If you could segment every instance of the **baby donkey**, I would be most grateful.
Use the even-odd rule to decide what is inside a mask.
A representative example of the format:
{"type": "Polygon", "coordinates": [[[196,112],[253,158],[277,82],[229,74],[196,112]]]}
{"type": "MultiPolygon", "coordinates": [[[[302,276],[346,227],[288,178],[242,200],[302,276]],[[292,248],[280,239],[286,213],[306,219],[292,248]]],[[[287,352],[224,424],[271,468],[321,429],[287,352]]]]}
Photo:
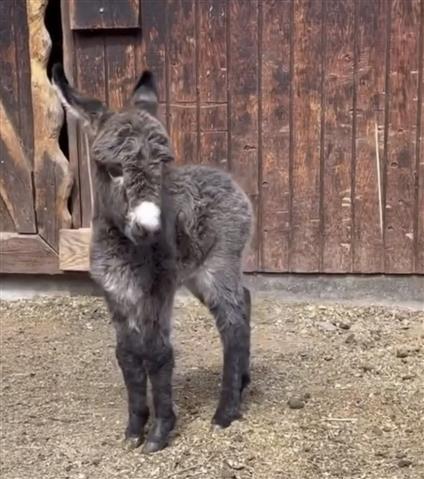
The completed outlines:
{"type": "Polygon", "coordinates": [[[144,430],[149,414],[146,398],[147,378],[151,382],[154,413],[153,422],[143,447],[144,452],[158,451],[166,446],[176,421],[172,397],[173,350],[170,339],[172,306],[177,287],[186,286],[212,313],[221,337],[224,353],[222,385],[218,406],[211,422],[224,429],[240,416],[241,392],[249,384],[250,328],[250,293],[242,284],[242,256],[249,242],[253,220],[251,205],[246,195],[227,173],[207,166],[175,166],[168,134],[157,117],[158,97],[152,73],[145,71],[138,82],[126,108],[118,112],[111,111],[98,100],[84,97],[69,85],[61,65],[54,65],[53,82],[66,109],[78,118],[91,143],[90,153],[94,168],[94,196],[90,266],[91,275],[102,289],[115,326],[117,338],[116,356],[127,388],[129,417],[125,435],[128,447],[138,447],[144,441],[144,430]]]}

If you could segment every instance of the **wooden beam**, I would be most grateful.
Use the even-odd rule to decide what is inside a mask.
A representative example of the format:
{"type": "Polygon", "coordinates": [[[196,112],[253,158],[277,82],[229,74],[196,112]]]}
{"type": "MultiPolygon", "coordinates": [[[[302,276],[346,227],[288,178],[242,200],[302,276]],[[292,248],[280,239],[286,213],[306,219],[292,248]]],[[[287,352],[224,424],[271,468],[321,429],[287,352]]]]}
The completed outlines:
{"type": "Polygon", "coordinates": [[[58,257],[54,250],[38,235],[23,235],[15,233],[6,233],[2,232],[0,235],[0,273],[48,274],[55,274],[60,273],[58,266],[58,257]]]}
{"type": "Polygon", "coordinates": [[[91,235],[91,228],[81,228],[76,230],[68,229],[60,229],[59,246],[59,268],[63,271],[89,271],[89,251],[91,235]]]}

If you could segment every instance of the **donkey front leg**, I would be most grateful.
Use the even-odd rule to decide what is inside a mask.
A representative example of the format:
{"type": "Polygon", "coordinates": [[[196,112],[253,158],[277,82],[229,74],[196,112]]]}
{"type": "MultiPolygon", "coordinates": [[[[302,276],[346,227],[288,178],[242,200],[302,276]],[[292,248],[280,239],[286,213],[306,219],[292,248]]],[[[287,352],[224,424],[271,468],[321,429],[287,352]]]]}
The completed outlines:
{"type": "Polygon", "coordinates": [[[140,446],[144,439],[144,429],[149,417],[149,410],[147,404],[147,376],[140,350],[141,340],[139,333],[133,330],[128,330],[125,324],[120,327],[125,330],[118,332],[118,339],[116,351],[117,360],[121,368],[127,391],[128,409],[128,421],[125,433],[125,445],[129,450],[140,446]]]}
{"type": "Polygon", "coordinates": [[[151,383],[154,409],[154,420],[142,451],[148,453],[159,451],[168,445],[169,436],[175,425],[176,421],[176,416],[173,409],[172,388],[172,376],[174,364],[174,357],[173,350],[168,338],[164,338],[158,335],[146,344],[145,347],[148,352],[145,361],[146,369],[151,383]]]}

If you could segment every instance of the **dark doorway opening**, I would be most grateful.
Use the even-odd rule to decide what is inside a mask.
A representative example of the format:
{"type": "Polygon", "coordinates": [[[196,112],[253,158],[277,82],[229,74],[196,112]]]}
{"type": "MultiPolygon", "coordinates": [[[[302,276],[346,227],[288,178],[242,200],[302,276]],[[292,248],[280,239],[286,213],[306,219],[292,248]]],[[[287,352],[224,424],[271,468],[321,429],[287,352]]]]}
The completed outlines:
{"type": "MultiPolygon", "coordinates": [[[[50,36],[52,45],[47,67],[47,75],[51,80],[52,66],[58,62],[63,64],[63,35],[61,17],[61,0],[49,0],[45,14],[45,24],[50,36]]],[[[66,157],[69,158],[69,146],[66,119],[66,115],[64,115],[64,120],[59,137],[59,146],[66,157]]]]}

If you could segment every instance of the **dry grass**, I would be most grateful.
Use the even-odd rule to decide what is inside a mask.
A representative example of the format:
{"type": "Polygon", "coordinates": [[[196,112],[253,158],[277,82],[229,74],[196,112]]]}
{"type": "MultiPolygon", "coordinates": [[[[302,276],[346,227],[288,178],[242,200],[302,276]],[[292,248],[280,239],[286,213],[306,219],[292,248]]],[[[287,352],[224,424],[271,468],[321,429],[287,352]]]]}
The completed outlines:
{"type": "Polygon", "coordinates": [[[94,479],[133,478],[150,479],[231,478],[286,479],[357,478],[388,479],[403,478],[418,479],[424,477],[424,346],[424,313],[388,309],[333,306],[290,305],[269,298],[256,299],[253,317],[253,383],[245,398],[244,419],[221,433],[211,433],[209,423],[216,405],[221,365],[219,341],[211,319],[204,309],[191,300],[180,300],[175,311],[177,362],[175,378],[175,399],[179,420],[176,434],[170,447],[157,455],[145,456],[138,451],[124,452],[120,445],[125,419],[125,392],[115,360],[113,331],[101,300],[92,297],[5,303],[1,305],[2,412],[1,469],[3,479],[94,479]],[[290,409],[288,399],[303,401],[304,408],[290,409]]]}

